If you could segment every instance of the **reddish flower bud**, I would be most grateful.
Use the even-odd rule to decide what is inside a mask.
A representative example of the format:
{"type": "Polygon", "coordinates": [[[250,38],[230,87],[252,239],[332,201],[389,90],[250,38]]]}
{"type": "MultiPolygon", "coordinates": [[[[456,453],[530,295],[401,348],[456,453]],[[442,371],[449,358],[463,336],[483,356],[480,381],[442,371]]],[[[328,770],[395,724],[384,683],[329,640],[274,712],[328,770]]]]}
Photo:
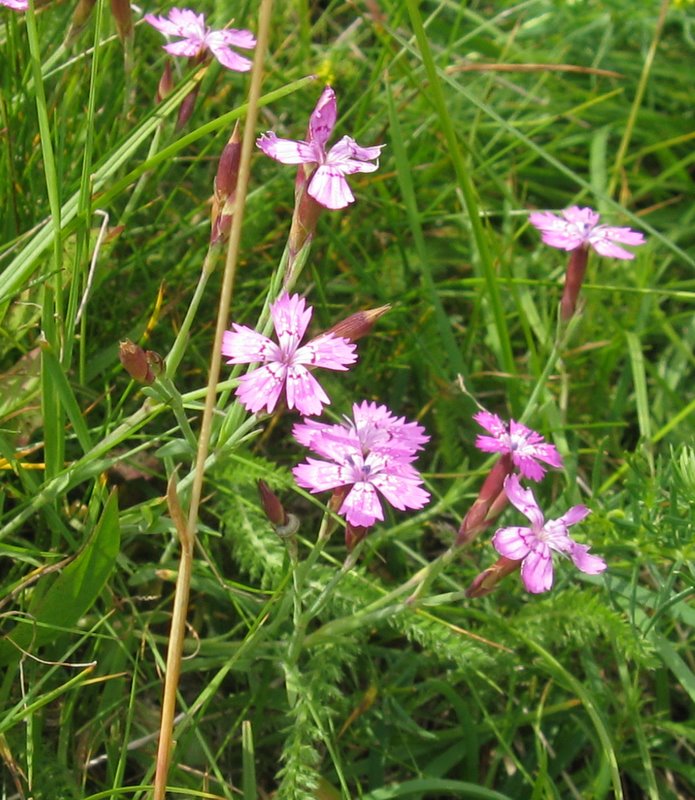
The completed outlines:
{"type": "Polygon", "coordinates": [[[566,273],[563,293],[560,306],[560,314],[563,322],[569,321],[575,313],[580,291],[583,281],[587,265],[588,255],[588,247],[584,245],[572,251],[570,255],[566,273]]]}
{"type": "Polygon", "coordinates": [[[214,183],[214,189],[219,201],[223,202],[235,193],[237,184],[241,151],[241,138],[239,122],[237,121],[230,137],[224,148],[219,161],[214,183]]]}
{"type": "Polygon", "coordinates": [[[122,43],[133,38],[133,29],[132,14],[130,0],[111,0],[111,10],[119,37],[122,43]]]}
{"type": "Polygon", "coordinates": [[[152,384],[164,368],[164,360],[159,354],[153,351],[146,351],[131,341],[127,339],[119,343],[119,358],[125,370],[135,381],[148,385],[152,384]]]}
{"type": "Polygon", "coordinates": [[[177,119],[176,128],[178,130],[182,129],[186,124],[192,115],[200,87],[199,82],[183,100],[180,107],[177,119]]]}
{"type": "Polygon", "coordinates": [[[280,500],[265,481],[260,478],[257,483],[263,509],[270,522],[275,526],[285,526],[288,522],[288,516],[280,500]]]}
{"type": "MultiPolygon", "coordinates": [[[[288,264],[288,272],[290,272],[293,265],[303,247],[309,245],[313,239],[318,219],[324,207],[317,202],[306,192],[306,179],[304,179],[304,185],[302,189],[295,193],[295,203],[288,242],[289,255],[288,264]]],[[[298,181],[303,172],[305,165],[300,165],[298,172],[298,181]]]]}
{"type": "Polygon", "coordinates": [[[482,597],[492,592],[503,578],[519,569],[522,562],[519,560],[512,560],[505,557],[500,557],[493,565],[485,570],[477,576],[466,591],[466,596],[473,598],[482,597]]]}
{"type": "Polygon", "coordinates": [[[171,93],[174,87],[171,65],[168,59],[165,63],[164,69],[158,85],[156,96],[156,102],[159,103],[171,93]]]}
{"type": "Polygon", "coordinates": [[[384,314],[391,309],[391,305],[389,304],[377,308],[360,311],[340,321],[327,330],[326,333],[331,333],[335,335],[349,340],[353,342],[369,334],[377,320],[384,314]]]}
{"type": "Polygon", "coordinates": [[[70,26],[66,38],[66,43],[71,44],[74,40],[82,31],[93,9],[96,4],[96,0],[79,0],[73,14],[70,26]]]}
{"type": "Polygon", "coordinates": [[[344,501],[351,489],[351,485],[347,485],[343,486],[340,486],[334,489],[327,505],[329,510],[335,513],[338,513],[344,501]]]}
{"type": "Polygon", "coordinates": [[[370,528],[362,526],[354,526],[349,523],[347,523],[345,530],[345,543],[347,551],[351,552],[359,542],[363,540],[369,532],[370,528]]]}
{"type": "Polygon", "coordinates": [[[514,467],[510,454],[503,454],[493,467],[480,490],[478,496],[461,523],[455,545],[460,546],[471,541],[489,526],[501,512],[506,504],[506,495],[504,491],[504,481],[508,474],[512,474],[514,467]]]}
{"type": "Polygon", "coordinates": [[[231,136],[222,152],[214,182],[214,192],[212,200],[211,223],[211,244],[216,244],[228,240],[234,211],[241,151],[241,137],[239,131],[239,123],[237,122],[231,136]]]}

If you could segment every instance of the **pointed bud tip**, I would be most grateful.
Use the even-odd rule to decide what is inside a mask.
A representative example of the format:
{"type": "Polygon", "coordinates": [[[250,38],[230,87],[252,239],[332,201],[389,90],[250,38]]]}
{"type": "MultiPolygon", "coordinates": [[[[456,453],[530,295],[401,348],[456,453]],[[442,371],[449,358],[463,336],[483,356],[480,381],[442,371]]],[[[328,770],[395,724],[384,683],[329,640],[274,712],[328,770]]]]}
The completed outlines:
{"type": "Polygon", "coordinates": [[[278,496],[271,490],[269,485],[260,478],[257,482],[261,502],[264,512],[271,523],[276,527],[283,527],[288,525],[288,516],[278,496]]]}
{"type": "Polygon", "coordinates": [[[360,311],[340,321],[325,332],[347,339],[351,341],[355,341],[369,334],[377,321],[382,316],[393,307],[389,304],[377,308],[360,311]]]}

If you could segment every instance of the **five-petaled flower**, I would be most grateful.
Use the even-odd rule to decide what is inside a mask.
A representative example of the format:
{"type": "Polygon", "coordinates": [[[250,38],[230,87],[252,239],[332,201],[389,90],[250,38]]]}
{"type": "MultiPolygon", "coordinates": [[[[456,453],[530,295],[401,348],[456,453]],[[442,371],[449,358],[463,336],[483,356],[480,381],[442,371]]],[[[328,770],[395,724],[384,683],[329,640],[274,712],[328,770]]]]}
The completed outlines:
{"type": "Polygon", "coordinates": [[[0,4],[9,8],[16,11],[24,11],[28,10],[28,0],[0,0],[0,4]]]}
{"type": "Polygon", "coordinates": [[[589,547],[576,542],[569,536],[568,528],[584,519],[591,511],[583,505],[574,506],[558,519],[546,521],[531,490],[522,488],[517,475],[510,475],[505,482],[505,491],[510,502],[529,519],[532,527],[511,527],[498,529],[492,539],[493,546],[503,557],[516,561],[521,561],[521,578],[527,590],[532,593],[539,593],[549,590],[553,583],[552,551],[568,556],[579,570],[588,574],[599,574],[608,567],[602,558],[589,554],[589,547]]]}
{"type": "Polygon", "coordinates": [[[430,494],[421,488],[422,478],[412,464],[416,453],[429,438],[419,425],[394,416],[387,407],[365,402],[353,405],[353,419],[346,419],[343,424],[325,424],[308,421],[294,426],[293,434],[298,441],[326,460],[311,458],[292,469],[298,484],[313,493],[335,490],[342,502],[337,512],[344,516],[351,527],[368,528],[384,518],[379,493],[398,510],[422,508],[429,500],[430,494]]]}
{"type": "Polygon", "coordinates": [[[208,50],[225,68],[242,72],[250,70],[252,61],[232,51],[232,46],[247,50],[254,49],[256,41],[251,31],[232,29],[214,30],[206,27],[204,15],[188,9],[172,8],[167,17],[146,14],[144,19],[164,35],[180,37],[180,41],[164,45],[164,49],[172,55],[193,58],[201,56],[208,50]]]}
{"type": "Polygon", "coordinates": [[[344,371],[357,360],[355,344],[327,332],[300,346],[314,309],[305,306],[305,300],[298,295],[283,294],[269,307],[278,341],[274,342],[262,334],[248,327],[234,323],[232,331],[224,331],[222,351],[230,364],[261,363],[260,367],[241,377],[236,393],[243,405],[254,414],[265,406],[269,413],[273,412],[284,387],[288,409],[296,408],[304,415],[320,414],[324,405],[331,402],[309,370],[311,366],[344,371]]]}
{"type": "Polygon", "coordinates": [[[641,245],[645,241],[642,234],[626,227],[615,227],[598,224],[600,215],[591,208],[574,206],[561,212],[562,218],[548,212],[535,212],[529,215],[530,223],[540,230],[543,242],[553,247],[567,251],[571,251],[581,247],[591,247],[601,255],[614,258],[630,260],[635,258],[634,254],[616,244],[641,245]]]}
{"type": "Polygon", "coordinates": [[[545,474],[545,468],[538,462],[542,461],[555,468],[561,468],[563,464],[562,457],[554,446],[544,442],[544,436],[511,419],[507,426],[497,415],[485,411],[481,411],[472,416],[491,436],[478,435],[475,444],[477,448],[485,452],[496,452],[509,455],[513,463],[524,477],[539,482],[545,474]]]}
{"type": "Polygon", "coordinates": [[[257,145],[266,155],[284,164],[317,166],[308,182],[307,192],[319,204],[329,209],[343,209],[355,199],[345,178],[349,174],[360,172],[374,172],[378,167],[378,158],[383,145],[362,148],[350,136],[345,136],[326,152],[326,143],[335,125],[337,110],[335,94],[331,86],[326,86],[310,118],[307,140],[296,141],[277,137],[272,131],[258,137],[257,145]]]}

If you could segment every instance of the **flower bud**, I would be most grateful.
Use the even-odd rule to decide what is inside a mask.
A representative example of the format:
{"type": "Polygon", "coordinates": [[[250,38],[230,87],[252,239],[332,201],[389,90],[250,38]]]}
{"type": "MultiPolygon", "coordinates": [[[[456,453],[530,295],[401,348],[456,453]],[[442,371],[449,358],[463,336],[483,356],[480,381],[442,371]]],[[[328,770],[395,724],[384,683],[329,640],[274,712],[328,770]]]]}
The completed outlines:
{"type": "Polygon", "coordinates": [[[132,14],[130,0],[111,0],[111,10],[112,14],[120,40],[123,43],[133,38],[133,27],[132,14]]]}
{"type": "Polygon", "coordinates": [[[165,63],[164,69],[158,85],[156,96],[156,102],[159,103],[163,100],[173,91],[174,86],[171,65],[168,59],[165,63]]]}
{"type": "Polygon", "coordinates": [[[275,526],[286,526],[288,522],[288,516],[280,500],[265,481],[260,478],[257,483],[263,509],[270,522],[275,526]]]}
{"type": "Polygon", "coordinates": [[[505,453],[495,464],[481,487],[478,496],[462,521],[456,541],[454,546],[460,546],[468,543],[488,527],[501,512],[505,506],[507,501],[504,489],[504,479],[513,472],[513,463],[510,455],[505,453]]]}
{"type": "Polygon", "coordinates": [[[584,245],[573,250],[570,255],[567,268],[564,287],[560,307],[560,315],[563,322],[569,321],[575,313],[580,291],[583,281],[587,265],[588,255],[588,247],[584,245]]]}
{"type": "Polygon", "coordinates": [[[192,115],[200,88],[199,82],[184,98],[179,109],[176,126],[176,130],[181,130],[186,124],[192,115]]]}
{"type": "Polygon", "coordinates": [[[119,358],[124,368],[133,380],[150,386],[163,370],[164,366],[164,360],[159,354],[153,351],[146,351],[128,339],[119,343],[119,358]]]}
{"type": "Polygon", "coordinates": [[[360,311],[340,321],[334,325],[325,332],[347,339],[353,342],[369,334],[377,320],[384,314],[391,309],[391,305],[389,304],[377,308],[360,311]]]}
{"type": "MultiPolygon", "coordinates": [[[[288,271],[290,271],[299,253],[304,246],[311,244],[319,217],[324,207],[318,203],[306,191],[307,182],[304,178],[304,186],[300,190],[295,192],[295,204],[288,241],[289,256],[288,271]]],[[[298,176],[303,174],[303,168],[307,165],[299,165],[298,176]]]]}
{"type": "Polygon", "coordinates": [[[214,182],[215,195],[221,203],[225,201],[236,192],[241,152],[241,138],[238,121],[237,121],[230,137],[222,152],[214,182]]]}
{"type": "Polygon", "coordinates": [[[502,556],[490,567],[485,570],[477,576],[468,588],[465,593],[467,597],[474,598],[482,597],[492,592],[503,578],[519,569],[522,562],[519,560],[513,560],[502,556]]]}
{"type": "Polygon", "coordinates": [[[347,522],[345,530],[345,544],[348,552],[352,552],[356,545],[366,537],[370,529],[369,527],[359,526],[354,526],[347,522]]]}
{"type": "Polygon", "coordinates": [[[71,22],[66,38],[67,44],[71,44],[83,29],[93,9],[96,4],[96,0],[79,0],[72,17],[71,22]]]}
{"type": "Polygon", "coordinates": [[[239,131],[239,123],[237,122],[230,138],[224,148],[219,161],[216,175],[214,181],[214,192],[212,200],[211,223],[211,233],[210,244],[216,244],[228,240],[233,216],[236,198],[236,192],[241,152],[241,137],[239,131]]]}

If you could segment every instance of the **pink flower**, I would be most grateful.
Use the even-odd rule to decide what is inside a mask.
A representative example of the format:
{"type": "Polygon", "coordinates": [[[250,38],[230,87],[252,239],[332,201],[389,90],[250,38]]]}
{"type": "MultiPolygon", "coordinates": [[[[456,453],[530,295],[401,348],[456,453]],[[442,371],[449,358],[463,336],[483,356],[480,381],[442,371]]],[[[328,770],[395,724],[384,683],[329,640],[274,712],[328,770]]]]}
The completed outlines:
{"type": "Polygon", "coordinates": [[[335,94],[331,86],[326,86],[310,118],[307,142],[279,138],[271,131],[258,137],[257,145],[266,155],[282,163],[294,165],[303,164],[317,167],[309,180],[307,192],[319,204],[330,209],[341,209],[355,201],[344,175],[360,172],[373,172],[378,168],[378,158],[384,145],[361,147],[350,136],[344,136],[326,153],[325,145],[335,125],[337,113],[335,94]],[[377,163],[368,163],[376,159],[377,163]]]}
{"type": "Polygon", "coordinates": [[[553,576],[552,551],[568,556],[579,570],[587,574],[597,574],[603,572],[607,566],[604,560],[588,553],[590,547],[576,543],[569,537],[568,528],[584,519],[591,511],[583,505],[572,506],[561,518],[546,521],[531,491],[522,487],[517,475],[510,475],[505,482],[505,491],[510,502],[529,519],[532,527],[511,527],[498,529],[492,539],[493,546],[503,557],[516,561],[521,561],[521,577],[527,590],[532,593],[541,593],[552,588],[553,576]]]}
{"type": "Polygon", "coordinates": [[[324,404],[329,404],[330,400],[307,367],[319,367],[343,371],[356,361],[355,345],[347,340],[329,333],[323,334],[300,347],[314,309],[305,306],[305,300],[298,295],[283,294],[269,307],[278,341],[274,342],[255,330],[235,323],[232,331],[224,331],[222,353],[229,358],[227,363],[236,364],[261,362],[262,366],[241,377],[236,393],[243,405],[254,414],[265,406],[269,414],[273,411],[284,388],[288,409],[296,408],[304,415],[320,414],[324,404]]]}
{"type": "Polygon", "coordinates": [[[338,489],[342,503],[338,511],[352,527],[367,528],[384,518],[379,493],[396,509],[421,509],[428,501],[431,495],[421,488],[422,478],[411,464],[416,452],[429,439],[419,425],[394,416],[387,407],[365,402],[353,407],[353,420],[347,419],[343,425],[320,424],[309,420],[295,426],[293,433],[298,441],[330,461],[311,458],[293,469],[298,485],[314,493],[338,489]]]}
{"type": "Polygon", "coordinates": [[[24,11],[28,10],[28,0],[0,0],[0,5],[2,5],[16,11],[24,11]]]}
{"type": "Polygon", "coordinates": [[[194,58],[210,51],[220,64],[229,69],[242,72],[250,70],[252,62],[233,51],[231,46],[249,50],[254,48],[256,41],[252,33],[247,30],[226,29],[222,30],[212,30],[205,25],[205,16],[188,9],[172,8],[167,17],[146,14],[144,18],[148,23],[165,35],[180,37],[182,40],[165,45],[164,49],[172,55],[194,58]]]}
{"type": "Polygon", "coordinates": [[[292,434],[300,443],[322,456],[332,459],[341,454],[347,447],[351,447],[363,454],[376,453],[408,463],[415,459],[417,451],[431,438],[424,433],[424,428],[415,422],[407,422],[404,417],[396,418],[386,406],[366,401],[359,404],[353,404],[353,418],[346,417],[343,424],[327,424],[307,419],[304,424],[295,424],[292,434]]]}
{"type": "Polygon", "coordinates": [[[537,212],[530,214],[529,221],[540,230],[543,242],[553,247],[568,251],[590,245],[600,255],[616,258],[630,260],[634,258],[634,254],[615,243],[640,245],[646,242],[642,234],[626,227],[614,227],[598,224],[599,214],[588,207],[582,208],[574,206],[561,212],[562,218],[548,212],[537,212]]]}
{"type": "Polygon", "coordinates": [[[476,413],[473,417],[492,436],[478,435],[475,444],[477,448],[485,452],[497,452],[510,455],[513,463],[524,477],[536,481],[542,480],[546,470],[537,462],[542,461],[557,469],[563,466],[562,458],[554,446],[546,443],[542,435],[511,419],[508,426],[496,415],[485,411],[476,413]]]}

